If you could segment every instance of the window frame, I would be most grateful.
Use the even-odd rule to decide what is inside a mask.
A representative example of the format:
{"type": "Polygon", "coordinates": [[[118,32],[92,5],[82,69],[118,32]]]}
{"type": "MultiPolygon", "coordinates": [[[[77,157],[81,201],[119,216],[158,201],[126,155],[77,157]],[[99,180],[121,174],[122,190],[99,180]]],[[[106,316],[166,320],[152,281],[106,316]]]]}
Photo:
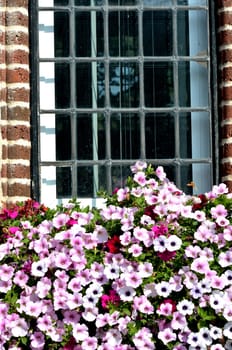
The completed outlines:
{"type": "MultiPolygon", "coordinates": [[[[38,45],[39,41],[38,36],[39,32],[38,21],[38,15],[39,9],[37,0],[31,0],[29,3],[29,14],[30,52],[30,64],[31,74],[30,78],[31,90],[30,99],[31,97],[31,138],[32,142],[31,153],[31,177],[32,181],[31,192],[32,197],[39,201],[41,200],[40,181],[40,163],[39,159],[40,151],[39,139],[40,127],[38,122],[39,118],[39,58],[38,45]]],[[[216,29],[216,22],[215,17],[216,9],[215,0],[211,0],[208,5],[209,17],[209,34],[210,56],[210,65],[209,69],[210,73],[210,88],[211,94],[209,104],[212,118],[211,122],[212,126],[211,128],[212,132],[211,138],[212,150],[212,162],[211,166],[212,170],[212,179],[213,183],[219,183],[219,129],[218,106],[217,65],[217,52],[216,29]]],[[[151,164],[156,165],[170,165],[174,163],[171,160],[159,159],[151,164]]],[[[133,164],[133,161],[127,160],[123,160],[120,164],[133,164]]],[[[144,159],[144,155],[141,153],[141,159],[144,159]]]]}

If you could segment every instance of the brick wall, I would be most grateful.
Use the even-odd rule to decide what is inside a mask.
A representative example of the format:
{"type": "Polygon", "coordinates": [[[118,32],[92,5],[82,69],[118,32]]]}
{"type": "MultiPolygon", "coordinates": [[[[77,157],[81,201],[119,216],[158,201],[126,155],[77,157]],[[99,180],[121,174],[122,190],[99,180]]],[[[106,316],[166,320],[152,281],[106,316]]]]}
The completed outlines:
{"type": "Polygon", "coordinates": [[[220,137],[220,156],[221,164],[220,168],[221,176],[221,181],[227,184],[232,193],[232,0],[218,0],[218,6],[217,10],[218,16],[218,43],[219,79],[219,102],[220,124],[220,128],[221,132],[220,137]]]}
{"type": "Polygon", "coordinates": [[[30,174],[30,113],[29,58],[29,42],[28,19],[28,0],[0,0],[0,124],[1,128],[0,139],[0,169],[1,173],[0,186],[0,204],[6,203],[9,204],[13,202],[20,201],[30,197],[30,189],[31,185],[30,174]]]}

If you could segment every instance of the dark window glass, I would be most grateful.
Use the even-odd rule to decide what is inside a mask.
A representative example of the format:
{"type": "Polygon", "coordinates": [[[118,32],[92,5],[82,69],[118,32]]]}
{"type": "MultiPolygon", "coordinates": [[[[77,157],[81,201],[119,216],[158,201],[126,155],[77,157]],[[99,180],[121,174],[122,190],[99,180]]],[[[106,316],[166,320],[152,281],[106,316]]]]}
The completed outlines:
{"type": "Polygon", "coordinates": [[[72,187],[71,172],[71,168],[69,167],[57,167],[56,170],[56,186],[57,198],[65,198],[63,197],[71,198],[72,194],[72,187]]]}
{"type": "Polygon", "coordinates": [[[92,11],[90,12],[75,12],[76,40],[76,57],[96,57],[104,55],[104,47],[103,20],[103,16],[101,12],[92,11]]]}
{"type": "Polygon", "coordinates": [[[54,26],[55,46],[55,57],[64,57],[69,55],[69,16],[67,12],[55,12],[54,15],[54,26]]]}
{"type": "Polygon", "coordinates": [[[133,11],[127,11],[125,12],[122,11],[118,12],[109,12],[109,51],[111,56],[134,56],[138,55],[138,19],[137,12],[133,11]]]}
{"type": "Polygon", "coordinates": [[[140,127],[139,118],[137,114],[132,114],[116,113],[111,116],[111,153],[113,159],[135,159],[139,158],[140,154],[140,127]]]}
{"type": "Polygon", "coordinates": [[[92,5],[93,6],[97,6],[104,5],[105,1],[106,0],[75,0],[75,5],[78,6],[88,6],[92,5]]]}
{"type": "Polygon", "coordinates": [[[190,106],[190,83],[189,79],[190,75],[190,66],[189,62],[179,62],[178,68],[179,78],[178,83],[179,81],[179,105],[182,106],[190,106]]]}
{"type": "Polygon", "coordinates": [[[177,14],[177,25],[178,45],[178,54],[181,56],[188,56],[189,54],[189,29],[188,16],[188,12],[186,11],[178,11],[177,14]]]}
{"type": "Polygon", "coordinates": [[[103,107],[105,98],[104,73],[104,64],[97,62],[90,63],[76,63],[76,99],[77,107],[82,108],[88,108],[103,107]]]}
{"type": "Polygon", "coordinates": [[[92,84],[92,80],[91,67],[90,63],[78,63],[76,66],[76,99],[77,107],[92,107],[92,87],[91,89],[92,84]]]}
{"type": "Polygon", "coordinates": [[[105,120],[104,115],[95,113],[97,114],[90,115],[92,114],[77,114],[77,129],[76,134],[78,135],[77,142],[77,158],[81,160],[101,159],[105,158],[105,143],[106,145],[105,136],[105,120]]]}
{"type": "Polygon", "coordinates": [[[77,168],[77,197],[93,197],[93,167],[91,166],[83,166],[77,168]]]}
{"type": "Polygon", "coordinates": [[[173,62],[144,62],[144,85],[145,105],[148,107],[168,107],[173,106],[174,100],[174,96],[173,73],[173,62]]]}
{"type": "Polygon", "coordinates": [[[139,4],[139,0],[108,0],[109,5],[135,5],[139,4]]]}
{"type": "Polygon", "coordinates": [[[63,6],[68,5],[69,1],[70,0],[54,0],[54,5],[57,6],[63,6]]]}
{"type": "Polygon", "coordinates": [[[70,116],[68,115],[61,115],[57,114],[56,117],[55,121],[56,133],[56,160],[70,160],[71,158],[71,127],[70,116]]]}
{"type": "Polygon", "coordinates": [[[145,56],[167,56],[172,55],[173,47],[172,40],[173,36],[172,23],[172,11],[145,11],[143,15],[143,50],[145,56]]]}
{"type": "Polygon", "coordinates": [[[66,108],[70,107],[70,68],[69,64],[65,63],[56,63],[55,66],[55,104],[56,108],[66,108]]]}
{"type": "Polygon", "coordinates": [[[169,114],[165,113],[152,113],[146,114],[145,121],[145,127],[146,149],[146,157],[151,159],[158,158],[174,158],[175,154],[175,146],[174,123],[174,115],[170,113],[169,114]]]}
{"type": "Polygon", "coordinates": [[[137,63],[111,63],[110,66],[110,99],[112,107],[137,107],[139,104],[139,68],[137,63]]]}
{"type": "Polygon", "coordinates": [[[183,158],[191,158],[192,154],[192,143],[191,124],[191,113],[181,113],[179,117],[179,129],[180,149],[180,157],[183,158]]]}

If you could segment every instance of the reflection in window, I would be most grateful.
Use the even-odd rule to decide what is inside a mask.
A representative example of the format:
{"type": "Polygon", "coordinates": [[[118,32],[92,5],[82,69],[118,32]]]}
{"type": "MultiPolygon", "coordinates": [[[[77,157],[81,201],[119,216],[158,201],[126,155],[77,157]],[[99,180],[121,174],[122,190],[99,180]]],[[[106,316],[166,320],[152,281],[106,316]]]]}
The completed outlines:
{"type": "Polygon", "coordinates": [[[139,103],[139,67],[137,63],[112,63],[110,66],[110,99],[112,107],[138,107],[139,103]]]}

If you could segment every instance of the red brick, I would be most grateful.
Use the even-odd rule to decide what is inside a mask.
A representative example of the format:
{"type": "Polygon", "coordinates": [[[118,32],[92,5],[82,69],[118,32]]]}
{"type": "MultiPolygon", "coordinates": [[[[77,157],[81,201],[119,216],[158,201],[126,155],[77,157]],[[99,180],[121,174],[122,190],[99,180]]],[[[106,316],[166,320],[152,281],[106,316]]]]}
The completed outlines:
{"type": "Polygon", "coordinates": [[[6,44],[9,45],[14,45],[12,44],[19,45],[23,45],[28,46],[28,34],[23,32],[17,31],[8,31],[6,37],[6,44]]]}
{"type": "Polygon", "coordinates": [[[232,87],[230,86],[228,87],[224,87],[219,90],[220,92],[221,101],[222,100],[232,100],[232,87]]]}
{"type": "Polygon", "coordinates": [[[219,37],[220,44],[223,45],[221,44],[227,45],[232,43],[232,31],[226,30],[224,31],[222,31],[220,32],[218,37],[219,37]]]}
{"type": "Polygon", "coordinates": [[[13,184],[9,185],[7,183],[3,183],[2,190],[3,188],[3,196],[6,197],[13,197],[17,196],[26,197],[30,197],[31,193],[30,192],[30,186],[18,183],[13,184]]]}
{"type": "Polygon", "coordinates": [[[30,141],[30,128],[26,126],[22,125],[18,125],[14,126],[9,125],[7,126],[3,126],[2,129],[2,138],[5,139],[9,140],[9,141],[22,139],[30,141]]]}
{"type": "Polygon", "coordinates": [[[30,167],[28,166],[21,165],[3,164],[2,166],[1,173],[1,177],[7,178],[10,179],[14,178],[25,179],[30,179],[30,167]]]}
{"type": "Polygon", "coordinates": [[[11,63],[29,64],[29,53],[24,50],[16,49],[18,50],[10,51],[6,52],[6,60],[8,64],[11,63]]]}
{"type": "Polygon", "coordinates": [[[223,147],[222,145],[220,150],[221,152],[221,158],[223,158],[232,157],[232,144],[228,143],[229,144],[224,144],[223,147]]]}
{"type": "Polygon", "coordinates": [[[29,71],[25,69],[21,68],[16,68],[14,69],[7,69],[6,74],[6,78],[8,83],[16,83],[25,82],[29,82],[29,71]]]}
{"type": "Polygon", "coordinates": [[[8,120],[29,121],[30,119],[30,110],[29,108],[25,108],[17,106],[16,107],[8,108],[7,113],[7,118],[8,120]]]}
{"type": "Polygon", "coordinates": [[[23,88],[19,88],[9,89],[8,87],[7,92],[7,97],[8,101],[18,101],[29,102],[30,97],[29,90],[27,90],[23,88]]]}
{"type": "Polygon", "coordinates": [[[227,105],[225,106],[224,106],[221,108],[220,109],[221,120],[230,120],[232,116],[232,106],[228,105],[227,105]]]}
{"type": "Polygon", "coordinates": [[[232,118],[231,120],[231,124],[225,125],[221,128],[221,137],[224,139],[232,137],[232,118]]]}
{"type": "Polygon", "coordinates": [[[23,14],[22,13],[18,11],[13,11],[15,12],[6,12],[6,24],[7,26],[18,25],[28,27],[28,16],[23,14]]]}
{"type": "Polygon", "coordinates": [[[13,145],[9,146],[3,145],[2,150],[2,159],[11,159],[9,160],[20,159],[29,160],[30,158],[31,148],[29,147],[18,145],[13,145]]]}

